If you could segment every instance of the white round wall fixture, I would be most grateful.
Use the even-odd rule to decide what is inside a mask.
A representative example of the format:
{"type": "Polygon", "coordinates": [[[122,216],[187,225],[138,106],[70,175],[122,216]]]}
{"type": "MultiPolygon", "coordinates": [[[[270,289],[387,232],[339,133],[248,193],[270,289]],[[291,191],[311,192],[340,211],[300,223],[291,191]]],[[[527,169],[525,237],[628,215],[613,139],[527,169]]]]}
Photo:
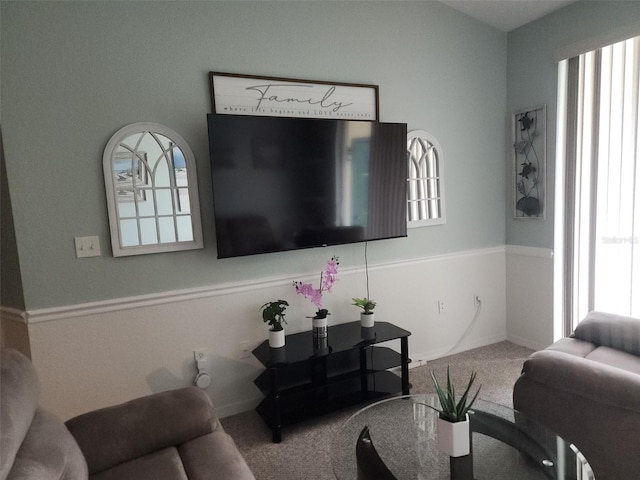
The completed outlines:
{"type": "Polygon", "coordinates": [[[196,377],[194,381],[194,384],[198,387],[202,389],[205,389],[209,387],[211,383],[211,379],[210,375],[206,372],[201,371],[196,377]]]}

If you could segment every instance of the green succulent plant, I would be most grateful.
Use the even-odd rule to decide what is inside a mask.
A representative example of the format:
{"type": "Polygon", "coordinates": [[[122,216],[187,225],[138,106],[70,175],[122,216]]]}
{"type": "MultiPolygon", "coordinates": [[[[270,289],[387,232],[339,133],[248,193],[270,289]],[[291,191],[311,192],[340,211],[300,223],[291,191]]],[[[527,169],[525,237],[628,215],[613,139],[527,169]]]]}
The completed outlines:
{"type": "Polygon", "coordinates": [[[441,408],[430,406],[429,407],[437,411],[442,419],[451,422],[460,422],[465,420],[468,412],[477,398],[481,388],[481,385],[473,396],[469,401],[469,396],[471,388],[476,378],[476,372],[472,372],[466,388],[462,396],[456,401],[455,389],[451,380],[449,368],[447,366],[447,382],[445,388],[439,383],[433,371],[431,373],[432,378],[441,408]]]}
{"type": "Polygon", "coordinates": [[[376,305],[376,302],[373,301],[367,298],[353,298],[352,300],[354,301],[353,305],[359,307],[363,309],[365,314],[367,314],[372,313],[372,312],[376,305]]]}
{"type": "Polygon", "coordinates": [[[269,325],[273,331],[278,331],[283,330],[282,323],[287,323],[284,318],[286,309],[289,305],[287,301],[283,300],[278,300],[276,301],[271,301],[266,303],[261,307],[262,313],[263,321],[269,325]]]}

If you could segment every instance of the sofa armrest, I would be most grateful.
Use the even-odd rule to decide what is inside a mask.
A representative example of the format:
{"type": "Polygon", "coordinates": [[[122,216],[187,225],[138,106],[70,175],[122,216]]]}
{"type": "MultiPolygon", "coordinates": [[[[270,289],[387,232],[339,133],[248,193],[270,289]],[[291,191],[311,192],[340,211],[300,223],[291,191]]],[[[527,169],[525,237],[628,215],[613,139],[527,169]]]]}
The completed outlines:
{"type": "Polygon", "coordinates": [[[640,376],[625,370],[559,351],[543,350],[533,354],[525,361],[522,372],[523,376],[534,382],[545,385],[550,388],[584,398],[594,402],[616,408],[620,408],[640,413],[640,376]]]}
{"type": "Polygon", "coordinates": [[[176,446],[200,436],[222,428],[213,412],[211,401],[205,393],[193,386],[176,390],[162,392],[133,400],[122,404],[93,411],[71,419],[66,422],[67,427],[76,440],[86,459],[90,474],[95,474],[116,465],[170,446],[176,446]]]}
{"type": "Polygon", "coordinates": [[[35,369],[28,358],[17,350],[8,348],[0,350],[0,479],[6,479],[23,441],[29,431],[32,422],[37,410],[40,392],[40,387],[35,369]]]}
{"type": "Polygon", "coordinates": [[[590,342],[597,345],[610,347],[640,356],[640,319],[624,316],[594,311],[592,311],[578,324],[572,336],[579,339],[590,342]]]}

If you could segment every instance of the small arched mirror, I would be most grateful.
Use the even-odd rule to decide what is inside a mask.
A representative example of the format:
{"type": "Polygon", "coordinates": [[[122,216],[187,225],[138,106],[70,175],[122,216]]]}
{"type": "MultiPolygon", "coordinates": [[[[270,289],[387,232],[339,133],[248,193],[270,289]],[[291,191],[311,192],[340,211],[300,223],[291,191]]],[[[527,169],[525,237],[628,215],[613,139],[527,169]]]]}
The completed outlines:
{"type": "Polygon", "coordinates": [[[407,133],[408,184],[407,192],[408,196],[407,221],[407,227],[417,227],[442,224],[446,223],[444,185],[444,166],[442,149],[438,141],[428,132],[421,130],[417,130],[407,133]]]}
{"type": "Polygon", "coordinates": [[[124,256],[202,248],[203,244],[197,185],[195,158],[187,143],[177,133],[162,125],[151,123],[136,123],[124,127],[115,133],[108,142],[103,155],[103,165],[111,234],[113,256],[124,256]]]}

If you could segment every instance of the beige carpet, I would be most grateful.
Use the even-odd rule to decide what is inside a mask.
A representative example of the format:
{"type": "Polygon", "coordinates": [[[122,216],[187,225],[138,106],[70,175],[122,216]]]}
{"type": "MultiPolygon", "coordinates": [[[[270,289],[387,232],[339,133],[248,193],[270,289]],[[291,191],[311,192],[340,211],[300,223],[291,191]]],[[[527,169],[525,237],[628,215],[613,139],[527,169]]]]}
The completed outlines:
{"type": "MultiPolygon", "coordinates": [[[[335,480],[331,466],[331,440],[334,433],[346,419],[361,407],[356,407],[284,428],[281,444],[271,443],[271,433],[254,410],[222,419],[223,426],[235,441],[257,480],[335,480]]],[[[425,365],[410,369],[411,393],[434,393],[429,371],[434,371],[439,379],[444,379],[448,364],[457,389],[464,388],[472,370],[477,372],[477,383],[482,385],[480,398],[512,407],[512,387],[519,374],[524,361],[533,351],[506,341],[432,361],[425,365]],[[456,382],[460,379],[461,386],[456,382]]]]}

